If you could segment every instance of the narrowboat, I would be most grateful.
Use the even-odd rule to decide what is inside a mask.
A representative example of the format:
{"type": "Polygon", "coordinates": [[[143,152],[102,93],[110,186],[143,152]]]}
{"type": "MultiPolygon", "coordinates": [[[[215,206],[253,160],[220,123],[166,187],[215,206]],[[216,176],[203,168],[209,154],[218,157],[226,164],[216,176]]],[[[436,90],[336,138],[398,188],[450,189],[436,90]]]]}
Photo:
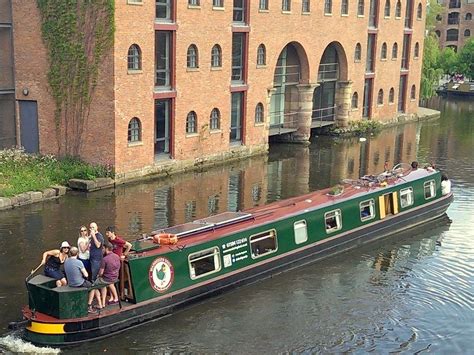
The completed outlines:
{"type": "Polygon", "coordinates": [[[27,279],[29,303],[23,310],[24,323],[23,338],[38,345],[65,346],[105,337],[168,314],[181,307],[238,286],[252,282],[334,254],[343,252],[362,244],[411,228],[444,216],[454,197],[449,187],[443,186],[441,173],[432,167],[412,170],[409,165],[401,164],[377,176],[369,176],[356,180],[345,180],[335,187],[276,202],[244,211],[226,212],[150,233],[134,241],[132,251],[123,263],[118,287],[121,299],[118,305],[111,305],[95,315],[88,313],[87,300],[88,290],[84,288],[56,287],[54,280],[41,274],[27,279]]]}

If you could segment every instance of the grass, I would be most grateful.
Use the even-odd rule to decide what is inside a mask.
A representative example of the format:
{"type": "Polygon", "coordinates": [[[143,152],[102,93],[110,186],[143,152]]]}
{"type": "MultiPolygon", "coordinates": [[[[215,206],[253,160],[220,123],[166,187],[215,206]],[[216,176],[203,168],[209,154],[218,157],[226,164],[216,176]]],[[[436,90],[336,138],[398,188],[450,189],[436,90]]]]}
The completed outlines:
{"type": "Polygon", "coordinates": [[[13,196],[28,191],[40,191],[53,185],[59,184],[66,185],[69,179],[75,178],[84,179],[92,179],[100,177],[113,177],[113,170],[108,166],[96,166],[83,162],[77,158],[69,157],[58,159],[53,156],[47,155],[31,155],[17,149],[0,150],[0,196],[7,197],[13,196]]]}

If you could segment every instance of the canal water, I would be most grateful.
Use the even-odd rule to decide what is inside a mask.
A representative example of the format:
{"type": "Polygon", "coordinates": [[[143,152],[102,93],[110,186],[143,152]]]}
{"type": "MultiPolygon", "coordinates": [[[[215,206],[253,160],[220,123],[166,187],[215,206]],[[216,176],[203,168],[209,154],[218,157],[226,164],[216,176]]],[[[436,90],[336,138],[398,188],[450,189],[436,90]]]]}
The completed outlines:
{"type": "Polygon", "coordinates": [[[122,236],[132,239],[144,232],[229,210],[240,210],[334,185],[343,178],[381,172],[385,161],[391,164],[418,160],[421,164],[434,163],[451,177],[455,198],[445,219],[321,261],[273,277],[206,301],[159,320],[103,340],[72,349],[81,352],[116,352],[120,351],[221,353],[346,352],[465,353],[471,351],[474,329],[474,102],[439,100],[431,104],[442,111],[441,119],[397,126],[362,140],[313,137],[310,147],[295,145],[274,145],[267,155],[207,170],[89,194],[75,193],[58,200],[0,212],[0,351],[53,352],[58,350],[37,348],[20,340],[17,334],[7,332],[8,322],[19,319],[21,307],[27,300],[23,281],[30,271],[39,264],[42,251],[58,247],[64,239],[74,244],[81,225],[96,221],[103,230],[109,225],[115,225],[122,236]]]}

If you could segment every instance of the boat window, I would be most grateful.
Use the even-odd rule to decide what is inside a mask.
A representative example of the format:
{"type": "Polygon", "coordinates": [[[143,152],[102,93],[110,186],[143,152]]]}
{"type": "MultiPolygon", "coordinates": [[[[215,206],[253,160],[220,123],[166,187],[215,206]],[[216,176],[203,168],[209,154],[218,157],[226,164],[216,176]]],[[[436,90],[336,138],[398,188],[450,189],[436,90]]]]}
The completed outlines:
{"type": "Polygon", "coordinates": [[[360,215],[361,221],[365,221],[373,219],[375,216],[375,203],[373,199],[369,199],[371,200],[364,201],[360,203],[360,215]]]}
{"type": "Polygon", "coordinates": [[[400,192],[400,204],[402,208],[405,208],[410,206],[413,205],[414,201],[413,190],[410,186],[409,188],[401,189],[400,192]]]}
{"type": "Polygon", "coordinates": [[[342,218],[341,211],[339,209],[325,213],[325,220],[326,232],[329,233],[339,230],[342,228],[342,218]]]}
{"type": "Polygon", "coordinates": [[[197,252],[189,255],[189,265],[190,275],[191,279],[195,279],[220,271],[221,268],[219,248],[215,247],[207,250],[197,252]]]}
{"type": "Polygon", "coordinates": [[[436,196],[435,180],[431,180],[424,183],[424,193],[425,199],[430,199],[436,196]]]}
{"type": "Polygon", "coordinates": [[[265,255],[273,252],[277,250],[277,245],[276,230],[271,230],[265,232],[250,236],[250,240],[251,254],[253,259],[258,258],[265,255]]]}
{"type": "Polygon", "coordinates": [[[308,239],[307,229],[307,225],[305,220],[301,220],[303,221],[298,221],[294,223],[294,230],[295,240],[296,244],[300,244],[306,242],[308,239]]]}

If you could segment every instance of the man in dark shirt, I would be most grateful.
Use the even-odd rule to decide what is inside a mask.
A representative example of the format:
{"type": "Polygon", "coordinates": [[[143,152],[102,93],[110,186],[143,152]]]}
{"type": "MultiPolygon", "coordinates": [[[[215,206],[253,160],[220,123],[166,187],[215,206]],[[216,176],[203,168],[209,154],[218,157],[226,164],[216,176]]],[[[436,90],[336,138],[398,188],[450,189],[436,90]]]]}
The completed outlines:
{"type": "Polygon", "coordinates": [[[104,286],[101,290],[102,303],[105,304],[107,293],[107,287],[110,291],[111,295],[109,299],[109,304],[113,304],[118,303],[118,296],[117,291],[114,284],[118,279],[121,264],[121,260],[119,256],[113,252],[113,247],[111,243],[107,242],[105,244],[105,254],[100,268],[98,277],[95,284],[103,285],[104,286]]]}
{"type": "Polygon", "coordinates": [[[113,252],[118,255],[121,259],[124,259],[128,254],[132,246],[131,244],[115,234],[115,227],[111,226],[109,226],[106,230],[106,238],[107,236],[109,242],[113,245],[113,252]]]}
{"type": "Polygon", "coordinates": [[[104,238],[102,234],[98,230],[97,224],[95,222],[91,222],[89,227],[91,239],[90,248],[90,254],[91,274],[91,278],[94,282],[97,278],[100,267],[103,257],[103,252],[104,238]]]}

